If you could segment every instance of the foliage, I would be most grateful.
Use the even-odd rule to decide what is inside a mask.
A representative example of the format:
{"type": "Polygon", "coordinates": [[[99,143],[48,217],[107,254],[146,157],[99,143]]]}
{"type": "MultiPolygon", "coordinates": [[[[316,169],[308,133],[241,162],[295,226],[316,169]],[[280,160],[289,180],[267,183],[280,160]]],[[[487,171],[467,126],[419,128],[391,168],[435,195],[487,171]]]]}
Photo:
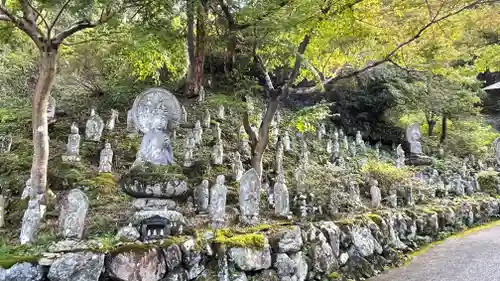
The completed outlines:
{"type": "Polygon", "coordinates": [[[479,172],[477,176],[477,179],[482,190],[483,190],[493,196],[497,194],[498,194],[498,186],[500,183],[499,173],[498,172],[491,169],[488,170],[479,172]]]}
{"type": "Polygon", "coordinates": [[[362,167],[361,171],[365,177],[373,179],[378,181],[379,187],[384,188],[390,188],[395,184],[403,182],[406,179],[411,176],[412,172],[408,167],[398,168],[392,163],[381,162],[374,160],[368,160],[362,167]]]}

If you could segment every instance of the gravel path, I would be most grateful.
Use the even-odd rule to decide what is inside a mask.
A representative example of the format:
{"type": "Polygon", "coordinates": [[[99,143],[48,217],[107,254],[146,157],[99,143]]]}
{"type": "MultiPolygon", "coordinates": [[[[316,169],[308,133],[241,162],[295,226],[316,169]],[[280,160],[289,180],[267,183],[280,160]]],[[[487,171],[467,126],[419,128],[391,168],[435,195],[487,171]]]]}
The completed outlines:
{"type": "Polygon", "coordinates": [[[414,258],[412,262],[407,266],[390,270],[367,280],[372,281],[491,281],[496,281],[500,280],[500,226],[487,229],[481,230],[475,233],[462,237],[449,239],[426,252],[414,258]]]}

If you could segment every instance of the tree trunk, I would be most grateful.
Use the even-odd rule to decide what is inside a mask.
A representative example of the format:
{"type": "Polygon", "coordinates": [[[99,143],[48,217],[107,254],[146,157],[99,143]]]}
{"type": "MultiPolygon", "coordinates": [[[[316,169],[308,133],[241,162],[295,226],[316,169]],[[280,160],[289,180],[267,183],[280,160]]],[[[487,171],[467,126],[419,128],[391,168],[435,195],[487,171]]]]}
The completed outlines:
{"type": "Polygon", "coordinates": [[[236,35],[234,31],[230,31],[229,35],[229,39],[227,43],[226,50],[226,55],[224,69],[226,75],[228,75],[232,72],[235,62],[235,52],[237,43],[237,39],[236,35]]]}
{"type": "MultiPolygon", "coordinates": [[[[191,74],[187,83],[187,89],[186,94],[188,97],[195,96],[199,95],[200,90],[203,88],[204,72],[205,51],[206,35],[206,23],[207,5],[206,1],[202,0],[197,6],[196,34],[196,42],[194,55],[193,59],[190,64],[191,74]]],[[[189,47],[189,39],[188,41],[188,49],[189,47]]]]}
{"type": "Polygon", "coordinates": [[[34,151],[31,172],[32,191],[30,195],[31,199],[35,198],[39,194],[44,194],[47,186],[47,170],[49,154],[49,144],[48,129],[47,114],[48,98],[53,85],[56,72],[56,67],[58,54],[56,50],[50,49],[41,52],[41,62],[38,79],[36,85],[32,101],[32,117],[33,145],[34,151]]]}
{"type": "Polygon", "coordinates": [[[433,134],[434,129],[436,124],[434,123],[436,123],[433,119],[429,119],[427,120],[428,128],[428,136],[432,136],[433,134]]]}
{"type": "Polygon", "coordinates": [[[448,115],[444,114],[442,116],[442,126],[441,133],[440,142],[443,143],[447,136],[447,116],[448,115]]]}
{"type": "Polygon", "coordinates": [[[189,96],[189,88],[193,73],[194,73],[195,57],[195,47],[194,22],[194,5],[193,0],[187,0],[186,6],[187,22],[187,39],[186,37],[187,42],[188,60],[189,65],[188,66],[188,70],[186,78],[185,94],[189,96]]]}

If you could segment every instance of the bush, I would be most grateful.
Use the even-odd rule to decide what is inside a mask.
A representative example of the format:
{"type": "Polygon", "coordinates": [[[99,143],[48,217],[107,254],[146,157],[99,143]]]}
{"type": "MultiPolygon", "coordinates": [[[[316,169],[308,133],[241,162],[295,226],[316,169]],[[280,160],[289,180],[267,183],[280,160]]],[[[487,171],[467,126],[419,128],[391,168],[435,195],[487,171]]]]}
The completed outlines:
{"type": "Polygon", "coordinates": [[[362,174],[366,177],[371,178],[377,180],[381,189],[385,187],[389,188],[395,184],[403,181],[412,175],[412,171],[408,167],[398,168],[392,163],[381,162],[376,160],[370,160],[364,164],[361,170],[362,174]]]}
{"type": "Polygon", "coordinates": [[[478,181],[480,186],[483,191],[488,193],[491,195],[496,195],[497,193],[497,187],[500,181],[498,176],[499,174],[498,172],[491,169],[488,170],[479,172],[477,176],[478,176],[478,181]]]}

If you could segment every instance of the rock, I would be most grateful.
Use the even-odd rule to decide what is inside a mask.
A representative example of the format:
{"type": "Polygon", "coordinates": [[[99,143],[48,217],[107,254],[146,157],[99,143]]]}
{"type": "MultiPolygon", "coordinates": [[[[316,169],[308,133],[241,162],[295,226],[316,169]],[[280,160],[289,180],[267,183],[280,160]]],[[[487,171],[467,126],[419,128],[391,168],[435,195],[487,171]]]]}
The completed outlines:
{"type": "Polygon", "coordinates": [[[25,262],[22,263],[18,263],[14,265],[8,269],[2,269],[0,266],[0,281],[42,281],[42,274],[39,266],[25,262]]]}
{"type": "Polygon", "coordinates": [[[173,272],[169,272],[163,281],[187,281],[187,273],[184,269],[180,269],[173,272]]]}
{"type": "Polygon", "coordinates": [[[58,252],[71,252],[88,250],[92,245],[89,245],[89,242],[85,241],[67,240],[62,240],[60,241],[54,242],[48,247],[49,252],[57,253],[58,252]]]}
{"type": "Polygon", "coordinates": [[[279,239],[277,244],[279,253],[294,253],[300,251],[303,245],[302,235],[300,227],[296,226],[292,226],[283,230],[279,234],[279,239]]]}
{"type": "Polygon", "coordinates": [[[205,269],[205,267],[202,263],[202,255],[197,249],[196,244],[196,240],[193,238],[186,240],[181,246],[181,248],[183,255],[183,261],[186,266],[187,270],[187,276],[188,280],[194,279],[200,275],[205,269]]]}
{"type": "Polygon", "coordinates": [[[182,261],[182,254],[181,250],[179,246],[175,244],[173,244],[166,249],[164,250],[166,262],[167,267],[169,271],[173,271],[173,270],[181,265],[182,261]]]}
{"type": "Polygon", "coordinates": [[[297,281],[305,281],[306,279],[309,267],[304,253],[302,252],[298,252],[296,253],[290,254],[290,258],[294,261],[296,266],[295,275],[297,277],[297,281]]]}
{"type": "Polygon", "coordinates": [[[327,238],[330,245],[335,256],[335,257],[339,257],[340,253],[340,236],[341,232],[339,227],[332,222],[328,221],[324,222],[321,222],[320,227],[320,228],[327,238]]]}
{"type": "Polygon", "coordinates": [[[139,240],[140,236],[140,234],[136,228],[130,225],[128,226],[126,226],[119,229],[117,235],[116,234],[116,239],[120,241],[127,241],[131,242],[139,240]]]}
{"type": "Polygon", "coordinates": [[[238,268],[244,271],[255,271],[264,269],[268,269],[271,265],[271,252],[268,240],[266,237],[263,249],[243,248],[238,247],[236,248],[231,248],[229,251],[229,256],[234,262],[238,268]]]}
{"type": "Polygon", "coordinates": [[[347,262],[349,258],[349,254],[347,253],[342,253],[340,256],[339,260],[341,265],[345,265],[347,262]]]}
{"type": "Polygon", "coordinates": [[[86,195],[81,191],[77,189],[74,189],[69,192],[62,204],[59,219],[59,230],[63,237],[68,238],[82,239],[85,224],[85,220],[89,204],[89,201],[86,195]]]}
{"type": "Polygon", "coordinates": [[[104,255],[87,252],[81,252],[79,253],[69,253],[65,254],[54,262],[50,268],[48,274],[48,279],[51,281],[97,281],[102,271],[104,264],[104,255]]]}
{"type": "Polygon", "coordinates": [[[327,242],[325,237],[323,235],[323,239],[319,239],[311,245],[312,269],[315,273],[322,273],[327,275],[338,269],[339,265],[331,247],[327,242]]]}
{"type": "Polygon", "coordinates": [[[121,186],[122,190],[129,195],[134,197],[155,198],[167,199],[178,198],[182,198],[188,191],[188,186],[186,181],[180,180],[171,180],[166,182],[160,183],[147,183],[138,181],[134,179],[126,179],[121,186]]]}
{"type": "Polygon", "coordinates": [[[352,238],[354,246],[360,253],[364,257],[371,256],[376,252],[377,254],[381,254],[383,250],[381,246],[377,240],[373,237],[371,233],[367,228],[363,227],[355,226],[351,231],[352,238]]]}
{"type": "Polygon", "coordinates": [[[344,269],[348,272],[349,276],[355,277],[358,280],[364,280],[374,275],[375,273],[373,269],[372,264],[366,259],[353,247],[348,250],[349,258],[344,269]]]}
{"type": "Polygon", "coordinates": [[[127,281],[158,281],[165,277],[167,272],[165,259],[160,249],[152,249],[145,252],[137,251],[139,252],[126,252],[120,253],[112,257],[107,265],[107,269],[112,277],[118,280],[127,281]]]}
{"type": "Polygon", "coordinates": [[[277,271],[278,277],[282,278],[283,277],[290,276],[294,275],[295,270],[297,266],[294,260],[291,259],[288,255],[283,253],[278,253],[275,258],[274,267],[277,271]]]}
{"type": "Polygon", "coordinates": [[[248,279],[245,273],[241,271],[235,270],[229,273],[229,281],[248,281],[248,279]]]}

